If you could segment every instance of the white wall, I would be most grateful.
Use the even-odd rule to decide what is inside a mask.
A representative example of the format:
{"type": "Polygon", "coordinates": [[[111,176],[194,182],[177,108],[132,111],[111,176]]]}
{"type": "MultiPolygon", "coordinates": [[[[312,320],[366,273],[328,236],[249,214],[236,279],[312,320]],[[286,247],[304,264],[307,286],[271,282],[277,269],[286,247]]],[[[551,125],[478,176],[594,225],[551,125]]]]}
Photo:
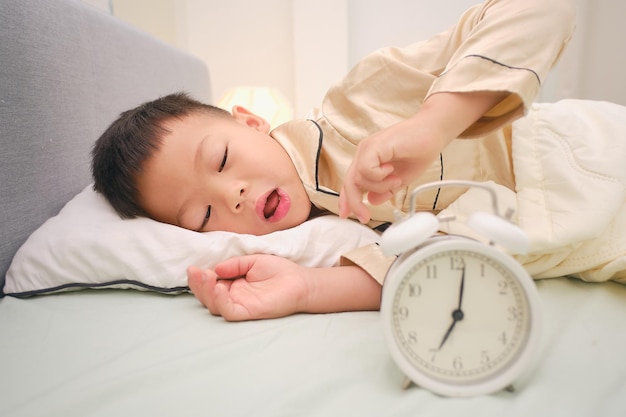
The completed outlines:
{"type": "Polygon", "coordinates": [[[293,0],[293,18],[294,56],[294,106],[296,115],[300,117],[307,117],[313,108],[319,105],[327,89],[333,84],[342,78],[349,68],[349,15],[348,0],[317,0],[313,1],[293,0]]]}
{"type": "Polygon", "coordinates": [[[583,51],[580,55],[581,75],[579,92],[580,97],[612,101],[626,105],[626,26],[624,20],[626,13],[626,0],[587,0],[583,22],[585,26],[580,41],[583,51]]]}
{"type": "Polygon", "coordinates": [[[425,39],[453,25],[464,10],[481,0],[449,0],[443,1],[421,0],[348,0],[349,8],[349,59],[350,65],[354,65],[360,59],[373,50],[392,45],[401,46],[425,39]]]}
{"type": "Polygon", "coordinates": [[[261,1],[239,0],[220,1],[187,0],[179,3],[184,5],[183,17],[185,28],[182,38],[185,48],[206,61],[211,70],[214,97],[216,101],[228,88],[239,85],[266,85],[276,88],[289,98],[293,100],[294,83],[293,64],[294,50],[293,45],[291,0],[265,0],[261,1]]]}
{"type": "Polygon", "coordinates": [[[111,12],[111,1],[109,0],[81,0],[84,2],[99,9],[104,12],[110,14],[111,12]]]}
{"type": "MultiPolygon", "coordinates": [[[[305,117],[318,102],[326,88],[338,79],[363,55],[382,46],[407,44],[424,38],[454,23],[461,12],[479,0],[449,0],[438,2],[429,0],[132,0],[112,0],[114,14],[207,61],[211,71],[213,93],[216,100],[229,88],[238,85],[264,85],[276,88],[292,101],[297,117],[305,117]]],[[[602,99],[614,101],[626,105],[626,83],[622,82],[622,74],[626,69],[626,57],[621,44],[626,37],[626,29],[620,19],[626,14],[626,0],[573,0],[579,5],[578,31],[568,51],[544,87],[540,100],[551,101],[566,97],[602,99]]]]}
{"type": "Polygon", "coordinates": [[[175,46],[181,46],[179,36],[179,34],[186,25],[186,21],[178,19],[178,6],[183,3],[176,2],[176,0],[110,0],[112,12],[117,17],[130,23],[146,32],[153,34],[165,42],[175,46]]]}

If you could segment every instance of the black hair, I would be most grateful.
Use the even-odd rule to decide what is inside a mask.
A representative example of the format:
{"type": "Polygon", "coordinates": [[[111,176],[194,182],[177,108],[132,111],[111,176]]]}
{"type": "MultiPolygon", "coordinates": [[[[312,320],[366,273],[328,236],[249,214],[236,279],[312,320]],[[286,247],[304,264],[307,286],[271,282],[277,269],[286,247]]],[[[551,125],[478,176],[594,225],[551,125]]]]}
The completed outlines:
{"type": "Polygon", "coordinates": [[[161,97],[124,112],[111,124],[97,140],[92,149],[92,164],[91,168],[94,181],[94,190],[103,194],[119,215],[123,218],[134,218],[138,216],[149,217],[140,204],[137,183],[137,176],[141,172],[143,164],[160,148],[163,137],[169,132],[164,126],[166,122],[175,118],[182,118],[196,112],[206,112],[218,115],[231,116],[228,112],[220,108],[195,100],[185,93],[180,92],[161,97]]]}

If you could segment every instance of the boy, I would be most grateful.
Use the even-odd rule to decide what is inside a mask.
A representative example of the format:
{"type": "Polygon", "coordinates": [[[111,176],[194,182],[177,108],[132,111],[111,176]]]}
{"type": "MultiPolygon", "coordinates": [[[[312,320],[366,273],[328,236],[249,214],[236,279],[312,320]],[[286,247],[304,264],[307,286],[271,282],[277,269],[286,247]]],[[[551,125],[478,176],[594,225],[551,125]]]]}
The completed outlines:
{"type": "MultiPolygon", "coordinates": [[[[409,190],[422,183],[440,179],[467,179],[496,182],[500,196],[518,206],[518,221],[531,237],[532,253],[521,261],[534,276],[543,277],[577,273],[589,280],[626,279],[626,239],[616,232],[626,227],[625,209],[626,177],[621,161],[626,152],[623,109],[608,104],[575,102],[543,106],[531,105],[542,83],[573,33],[574,12],[569,0],[489,1],[468,10],[453,29],[418,45],[376,52],[357,65],[341,83],[329,90],[317,119],[294,121],[270,131],[266,121],[238,105],[231,114],[177,94],[159,99],[122,114],[95,144],[93,155],[95,186],[123,217],[144,216],[197,231],[225,230],[240,233],[262,234],[293,227],[324,211],[355,217],[373,227],[393,219],[393,209],[407,210],[409,190]],[[526,112],[528,117],[510,124],[526,112]],[[369,203],[361,201],[365,192],[369,203]]],[[[205,272],[190,266],[188,274],[190,288],[211,313],[235,320],[277,317],[298,312],[330,312],[379,308],[381,283],[392,259],[383,257],[375,245],[344,254],[342,266],[333,268],[305,268],[269,255],[254,255],[228,260],[205,272]]],[[[418,210],[461,210],[461,205],[480,206],[465,190],[445,189],[419,195],[418,210]]]]}

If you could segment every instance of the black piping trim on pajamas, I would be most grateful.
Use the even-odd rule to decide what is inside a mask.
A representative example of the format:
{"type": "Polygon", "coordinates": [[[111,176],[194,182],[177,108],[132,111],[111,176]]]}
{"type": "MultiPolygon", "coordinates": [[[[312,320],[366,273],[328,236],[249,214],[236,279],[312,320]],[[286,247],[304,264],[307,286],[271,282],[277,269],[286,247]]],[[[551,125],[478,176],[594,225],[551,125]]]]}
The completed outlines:
{"type": "Polygon", "coordinates": [[[542,84],[541,80],[539,76],[534,70],[527,68],[510,66],[503,63],[497,61],[491,58],[485,56],[474,54],[466,56],[467,57],[475,57],[483,59],[504,67],[517,70],[523,70],[531,72],[536,78],[540,86],[542,84]]]}
{"type": "Polygon", "coordinates": [[[317,128],[319,132],[319,142],[316,156],[315,165],[315,183],[316,191],[331,195],[338,197],[339,195],[338,193],[328,190],[320,189],[318,176],[319,172],[319,164],[321,153],[322,146],[323,142],[323,131],[317,122],[313,120],[309,119],[317,128]]]}
{"type": "MultiPolygon", "coordinates": [[[[380,233],[382,233],[393,224],[390,222],[387,222],[383,223],[373,229],[374,230],[380,233]]],[[[378,245],[378,242],[375,243],[378,245]]]]}

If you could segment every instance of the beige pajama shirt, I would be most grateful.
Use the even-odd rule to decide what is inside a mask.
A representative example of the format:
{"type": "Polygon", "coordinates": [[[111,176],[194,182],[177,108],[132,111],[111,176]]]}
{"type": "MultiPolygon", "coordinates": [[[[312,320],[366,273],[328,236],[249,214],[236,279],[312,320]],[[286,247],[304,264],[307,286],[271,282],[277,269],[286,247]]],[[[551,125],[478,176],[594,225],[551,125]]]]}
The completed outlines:
{"type": "MultiPolygon", "coordinates": [[[[289,153],[312,202],[319,208],[338,214],[338,195],[343,179],[360,140],[384,128],[414,115],[429,96],[441,92],[506,91],[509,95],[442,151],[439,159],[419,179],[397,195],[395,199],[379,206],[371,206],[372,226],[394,220],[394,209],[408,211],[410,190],[421,184],[442,179],[460,179],[494,183],[501,200],[517,211],[516,219],[531,239],[531,252],[519,259],[535,278],[574,275],[588,280],[626,279],[626,185],[626,110],[620,106],[589,101],[566,101],[550,104],[537,104],[533,102],[549,72],[565,48],[574,31],[575,13],[573,0],[489,0],[466,11],[454,27],[428,40],[402,48],[387,48],[372,53],[355,66],[343,80],[328,91],[314,120],[297,120],[278,127],[270,133],[289,153]]],[[[458,219],[452,232],[473,235],[461,221],[467,213],[484,208],[484,195],[458,188],[445,188],[421,193],[417,201],[417,209],[454,214],[458,219]]],[[[375,244],[343,255],[343,262],[359,265],[381,283],[393,258],[383,257],[375,244]]]]}

